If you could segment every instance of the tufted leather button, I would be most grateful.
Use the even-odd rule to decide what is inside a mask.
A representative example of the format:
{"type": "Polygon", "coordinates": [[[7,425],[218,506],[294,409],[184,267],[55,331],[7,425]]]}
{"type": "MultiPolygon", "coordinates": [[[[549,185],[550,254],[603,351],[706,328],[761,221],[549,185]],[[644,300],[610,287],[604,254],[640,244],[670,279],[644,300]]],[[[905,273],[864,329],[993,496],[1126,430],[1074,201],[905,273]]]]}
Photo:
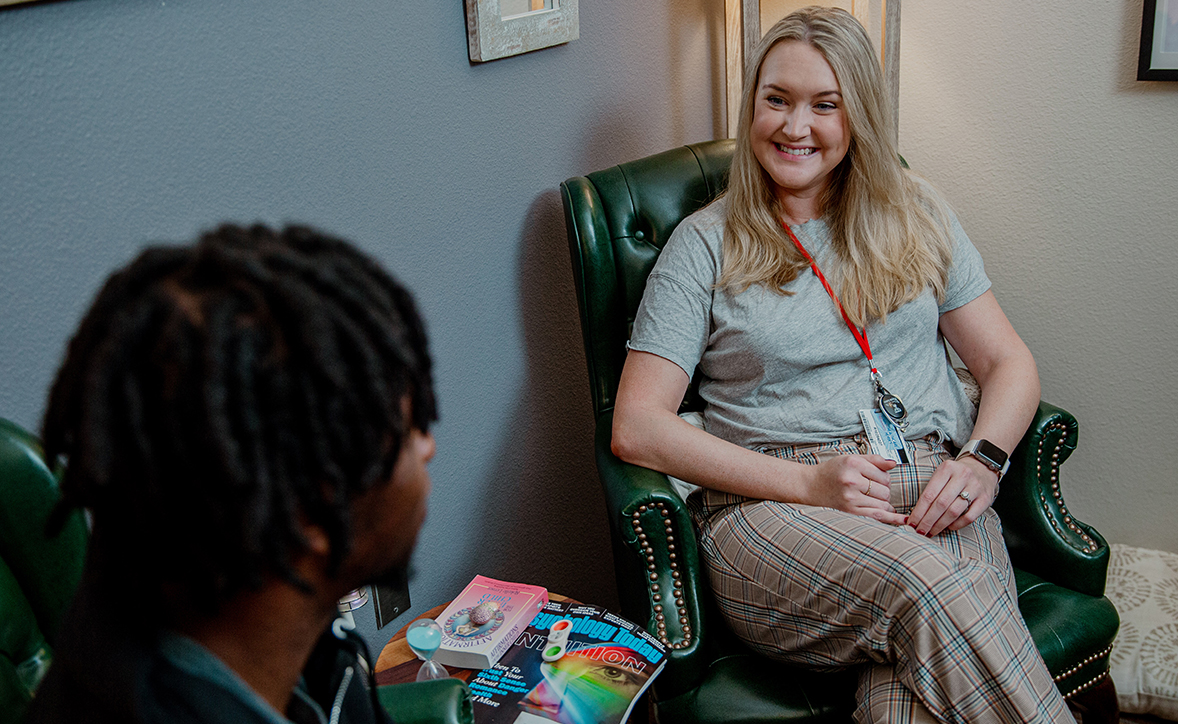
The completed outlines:
{"type": "Polygon", "coordinates": [[[646,237],[645,236],[644,232],[640,230],[634,232],[634,238],[638,240],[642,240],[646,237]]]}

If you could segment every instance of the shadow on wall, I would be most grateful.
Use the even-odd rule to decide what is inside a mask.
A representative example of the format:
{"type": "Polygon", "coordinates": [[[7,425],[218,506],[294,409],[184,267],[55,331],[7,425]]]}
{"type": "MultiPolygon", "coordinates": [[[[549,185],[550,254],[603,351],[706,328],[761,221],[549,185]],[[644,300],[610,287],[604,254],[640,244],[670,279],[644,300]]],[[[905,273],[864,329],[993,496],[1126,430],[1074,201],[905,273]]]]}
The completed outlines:
{"type": "Polygon", "coordinates": [[[587,372],[559,192],[554,189],[543,191],[530,205],[521,228],[518,289],[526,358],[524,385],[504,427],[510,437],[500,441],[491,484],[482,487],[489,496],[482,508],[498,511],[497,574],[512,580],[543,585],[553,592],[616,609],[618,603],[605,507],[593,457],[593,425],[587,372]]]}

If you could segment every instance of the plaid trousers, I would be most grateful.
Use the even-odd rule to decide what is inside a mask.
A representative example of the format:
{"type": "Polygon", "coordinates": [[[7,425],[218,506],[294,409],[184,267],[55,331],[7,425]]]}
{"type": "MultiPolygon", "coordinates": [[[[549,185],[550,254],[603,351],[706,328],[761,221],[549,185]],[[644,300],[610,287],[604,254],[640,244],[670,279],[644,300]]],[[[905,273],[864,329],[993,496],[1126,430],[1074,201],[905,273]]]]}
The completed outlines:
{"type": "MultiPolygon", "coordinates": [[[[739,639],[766,656],[810,668],[832,670],[863,664],[857,694],[856,722],[1074,722],[1018,612],[1014,579],[997,515],[991,509],[962,531],[947,531],[930,540],[907,526],[895,526],[829,508],[763,501],[702,489],[692,495],[688,503],[700,534],[701,550],[720,609],[739,639]]],[[[935,438],[907,442],[911,464],[897,465],[891,472],[890,504],[900,513],[909,513],[937,466],[949,455],[935,438]]],[[[841,441],[787,446],[761,452],[813,465],[836,455],[870,452],[864,436],[841,441]]]]}

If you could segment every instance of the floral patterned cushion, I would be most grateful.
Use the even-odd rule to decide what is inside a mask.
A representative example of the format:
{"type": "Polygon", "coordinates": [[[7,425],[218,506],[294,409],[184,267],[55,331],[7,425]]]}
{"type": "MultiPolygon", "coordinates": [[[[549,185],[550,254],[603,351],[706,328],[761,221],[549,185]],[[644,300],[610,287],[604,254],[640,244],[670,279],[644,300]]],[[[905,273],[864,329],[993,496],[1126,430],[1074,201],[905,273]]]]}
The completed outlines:
{"type": "Polygon", "coordinates": [[[1112,544],[1106,591],[1120,615],[1121,623],[1111,656],[1111,673],[1117,692],[1121,711],[1128,713],[1150,714],[1178,721],[1178,554],[1112,544]]]}

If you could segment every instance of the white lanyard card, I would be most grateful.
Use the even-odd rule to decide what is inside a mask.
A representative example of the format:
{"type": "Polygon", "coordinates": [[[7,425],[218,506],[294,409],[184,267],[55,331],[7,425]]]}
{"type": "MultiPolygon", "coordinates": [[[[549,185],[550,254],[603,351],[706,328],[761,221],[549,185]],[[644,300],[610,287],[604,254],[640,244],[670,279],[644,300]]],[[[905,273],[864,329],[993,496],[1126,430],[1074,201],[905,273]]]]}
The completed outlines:
{"type": "Polygon", "coordinates": [[[859,411],[872,453],[901,464],[906,464],[910,462],[904,442],[895,425],[878,410],[864,409],[859,411]]]}

